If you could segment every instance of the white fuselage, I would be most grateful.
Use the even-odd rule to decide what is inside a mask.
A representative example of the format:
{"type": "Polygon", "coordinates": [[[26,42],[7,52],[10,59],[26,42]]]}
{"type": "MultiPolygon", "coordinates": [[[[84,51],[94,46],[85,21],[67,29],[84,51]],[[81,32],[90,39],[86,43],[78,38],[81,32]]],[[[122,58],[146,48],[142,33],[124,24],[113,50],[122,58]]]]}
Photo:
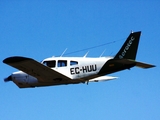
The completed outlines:
{"type": "Polygon", "coordinates": [[[61,73],[66,76],[72,79],[78,79],[83,78],[88,76],[97,74],[102,67],[105,63],[107,61],[112,58],[108,57],[94,58],[92,58],[75,57],[74,57],[57,57],[53,58],[48,58],[42,61],[42,64],[47,61],[50,61],[55,60],[56,64],[55,67],[50,68],[53,69],[58,72],[61,73]],[[66,65],[62,66],[59,65],[59,61],[66,61],[67,63],[66,65]]]}

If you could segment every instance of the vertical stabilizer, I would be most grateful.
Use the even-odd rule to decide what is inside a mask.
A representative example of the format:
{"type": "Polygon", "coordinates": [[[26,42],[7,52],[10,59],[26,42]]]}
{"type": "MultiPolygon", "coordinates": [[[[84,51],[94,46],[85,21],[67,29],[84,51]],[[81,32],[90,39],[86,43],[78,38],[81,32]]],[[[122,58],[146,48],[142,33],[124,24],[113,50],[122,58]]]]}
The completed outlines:
{"type": "Polygon", "coordinates": [[[119,51],[115,56],[114,58],[117,59],[130,59],[135,60],[136,58],[137,51],[140,37],[141,33],[141,31],[137,32],[133,32],[129,35],[127,39],[119,51]]]}

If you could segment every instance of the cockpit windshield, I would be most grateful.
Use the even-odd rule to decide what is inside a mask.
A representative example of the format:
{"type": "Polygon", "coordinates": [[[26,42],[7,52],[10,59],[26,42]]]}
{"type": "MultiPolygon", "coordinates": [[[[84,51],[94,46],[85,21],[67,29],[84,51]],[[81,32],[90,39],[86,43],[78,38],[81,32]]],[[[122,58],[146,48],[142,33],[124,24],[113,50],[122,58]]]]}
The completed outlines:
{"type": "Polygon", "coordinates": [[[53,68],[56,66],[56,61],[54,60],[50,61],[45,61],[42,63],[46,66],[53,68]]]}

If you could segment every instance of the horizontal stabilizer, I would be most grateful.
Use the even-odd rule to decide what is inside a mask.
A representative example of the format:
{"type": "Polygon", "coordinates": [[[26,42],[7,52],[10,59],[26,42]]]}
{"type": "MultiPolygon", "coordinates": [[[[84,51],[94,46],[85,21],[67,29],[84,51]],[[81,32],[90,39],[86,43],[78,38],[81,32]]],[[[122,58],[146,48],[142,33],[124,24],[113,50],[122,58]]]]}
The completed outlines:
{"type": "Polygon", "coordinates": [[[102,77],[93,78],[95,79],[90,79],[89,82],[93,82],[106,81],[116,79],[119,77],[106,76],[100,76],[102,77]]]}
{"type": "Polygon", "coordinates": [[[146,68],[144,69],[155,67],[155,65],[148,64],[140,62],[136,62],[136,66],[142,68],[146,68]]]}
{"type": "Polygon", "coordinates": [[[114,61],[118,63],[120,63],[126,65],[133,64],[138,67],[140,67],[145,69],[155,67],[155,65],[147,64],[148,63],[139,62],[134,60],[128,59],[115,59],[114,61]]]}

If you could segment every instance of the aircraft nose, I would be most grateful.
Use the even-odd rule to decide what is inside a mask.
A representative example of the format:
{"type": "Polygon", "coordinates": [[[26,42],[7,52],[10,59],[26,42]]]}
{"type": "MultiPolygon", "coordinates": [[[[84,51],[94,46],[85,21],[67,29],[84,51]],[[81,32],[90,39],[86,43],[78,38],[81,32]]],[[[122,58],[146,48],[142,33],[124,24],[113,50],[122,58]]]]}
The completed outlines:
{"type": "Polygon", "coordinates": [[[8,77],[4,79],[4,82],[7,82],[12,81],[12,75],[8,76],[8,77]]]}

